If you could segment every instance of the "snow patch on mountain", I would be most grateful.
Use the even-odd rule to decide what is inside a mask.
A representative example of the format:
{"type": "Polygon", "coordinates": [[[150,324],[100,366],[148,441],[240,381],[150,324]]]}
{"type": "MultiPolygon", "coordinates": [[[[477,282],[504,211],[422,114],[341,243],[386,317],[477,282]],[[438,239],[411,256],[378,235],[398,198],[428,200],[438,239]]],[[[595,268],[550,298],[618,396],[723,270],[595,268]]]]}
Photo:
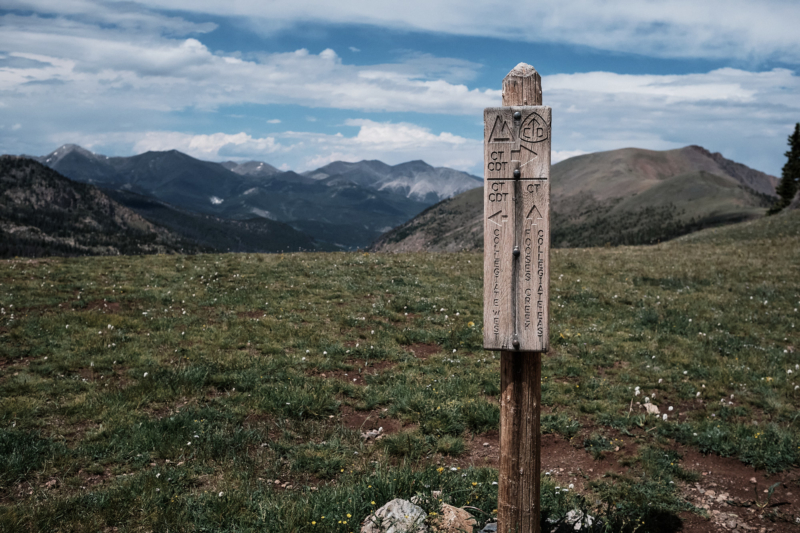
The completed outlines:
{"type": "Polygon", "coordinates": [[[420,160],[390,166],[378,161],[363,161],[356,163],[337,161],[319,169],[303,173],[307,177],[324,182],[329,186],[349,181],[362,187],[404,195],[408,198],[424,201],[439,201],[456,195],[482,185],[482,179],[457,170],[441,167],[433,167],[420,160]]]}

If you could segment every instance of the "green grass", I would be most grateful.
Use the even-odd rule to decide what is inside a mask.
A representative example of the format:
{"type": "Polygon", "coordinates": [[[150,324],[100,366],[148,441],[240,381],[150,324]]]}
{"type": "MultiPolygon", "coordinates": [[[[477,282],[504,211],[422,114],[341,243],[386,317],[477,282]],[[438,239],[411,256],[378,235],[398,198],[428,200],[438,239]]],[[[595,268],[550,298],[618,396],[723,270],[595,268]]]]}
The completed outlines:
{"type": "MultiPolygon", "coordinates": [[[[468,450],[484,441],[473,436],[499,428],[499,358],[482,350],[482,256],[472,253],[392,255],[336,253],[332,254],[163,256],[2,261],[0,270],[0,531],[123,531],[356,531],[372,509],[395,497],[420,495],[427,511],[436,512],[435,490],[456,505],[470,505],[481,523],[496,515],[496,470],[459,467],[468,450]],[[362,440],[359,429],[344,425],[344,410],[367,413],[403,428],[374,442],[362,440]]],[[[585,494],[556,491],[546,476],[543,482],[543,520],[560,521],[573,509],[583,509],[615,528],[643,531],[689,507],[675,487],[695,478],[670,446],[676,443],[731,457],[774,473],[800,464],[800,357],[795,349],[800,343],[800,216],[797,212],[739,226],[708,231],[654,247],[553,250],[551,273],[551,353],[543,358],[543,431],[568,439],[574,447],[600,450],[624,434],[639,446],[626,475],[592,480],[585,494]],[[646,396],[667,415],[667,421],[637,406],[646,396]]]]}

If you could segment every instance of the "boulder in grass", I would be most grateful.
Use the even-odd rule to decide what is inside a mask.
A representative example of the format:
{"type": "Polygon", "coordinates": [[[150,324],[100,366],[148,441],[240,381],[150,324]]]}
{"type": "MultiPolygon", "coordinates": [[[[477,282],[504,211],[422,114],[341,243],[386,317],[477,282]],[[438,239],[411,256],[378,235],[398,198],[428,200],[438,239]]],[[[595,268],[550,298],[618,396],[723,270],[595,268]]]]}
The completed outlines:
{"type": "Polygon", "coordinates": [[[441,533],[473,533],[473,527],[478,525],[470,513],[463,509],[446,504],[442,504],[441,513],[432,524],[434,532],[441,533]]]}
{"type": "Polygon", "coordinates": [[[397,498],[387,503],[372,514],[362,523],[361,533],[427,533],[428,529],[425,522],[427,515],[422,508],[406,500],[397,498]]]}

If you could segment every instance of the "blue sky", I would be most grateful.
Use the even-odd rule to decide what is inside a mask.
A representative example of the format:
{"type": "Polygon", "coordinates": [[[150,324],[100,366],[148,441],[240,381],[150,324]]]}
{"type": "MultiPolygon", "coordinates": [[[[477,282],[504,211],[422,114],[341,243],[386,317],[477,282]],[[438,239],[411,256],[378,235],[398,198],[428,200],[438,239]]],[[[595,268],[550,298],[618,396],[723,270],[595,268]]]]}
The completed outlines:
{"type": "Polygon", "coordinates": [[[482,175],[482,108],[499,105],[501,78],[519,62],[531,63],[543,76],[544,103],[553,107],[553,161],[588,152],[633,146],[661,150],[696,144],[779,177],[788,135],[800,118],[800,1],[670,1],[605,2],[573,1],[522,3],[511,13],[506,2],[419,1],[389,2],[151,0],[118,2],[83,0],[4,0],[0,14],[0,153],[43,155],[68,142],[108,155],[131,155],[150,150],[176,149],[207,160],[263,160],[283,169],[308,170],[335,160],[380,159],[391,164],[417,159],[482,175]]]}

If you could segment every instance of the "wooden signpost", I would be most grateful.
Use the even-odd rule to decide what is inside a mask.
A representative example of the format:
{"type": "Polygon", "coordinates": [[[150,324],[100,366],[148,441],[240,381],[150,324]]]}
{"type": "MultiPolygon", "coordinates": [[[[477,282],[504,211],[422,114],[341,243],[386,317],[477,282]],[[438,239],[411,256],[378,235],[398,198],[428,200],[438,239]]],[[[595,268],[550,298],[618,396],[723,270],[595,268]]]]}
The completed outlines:
{"type": "Polygon", "coordinates": [[[549,288],[551,108],[542,105],[541,77],[532,66],[520,62],[503,80],[503,106],[484,110],[484,159],[485,163],[484,208],[484,349],[501,351],[500,467],[498,505],[498,533],[539,532],[541,444],[540,427],[541,375],[541,354],[549,348],[549,288]]]}

